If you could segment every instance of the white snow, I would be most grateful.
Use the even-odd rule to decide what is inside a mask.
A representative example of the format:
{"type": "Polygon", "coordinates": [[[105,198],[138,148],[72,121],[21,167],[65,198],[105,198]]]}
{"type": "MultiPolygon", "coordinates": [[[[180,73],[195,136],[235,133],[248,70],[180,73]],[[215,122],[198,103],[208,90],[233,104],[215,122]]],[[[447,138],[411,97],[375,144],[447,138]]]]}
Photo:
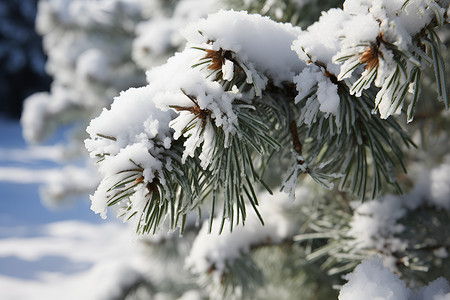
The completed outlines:
{"type": "Polygon", "coordinates": [[[192,24],[183,30],[184,35],[188,41],[188,46],[194,44],[203,44],[212,39],[216,51],[220,48],[232,51],[245,63],[250,67],[253,66],[259,72],[263,73],[273,80],[275,84],[280,83],[285,80],[290,81],[294,75],[300,71],[305,66],[297,57],[294,51],[290,50],[290,46],[301,31],[299,27],[294,27],[290,24],[277,23],[266,17],[254,14],[249,14],[243,11],[239,12],[233,11],[221,11],[217,13],[210,15],[206,20],[202,20],[192,24]]]}
{"type": "MultiPolygon", "coordinates": [[[[387,195],[371,201],[367,201],[356,207],[354,215],[350,224],[351,227],[347,234],[354,239],[350,244],[353,249],[375,249],[382,253],[385,264],[390,266],[394,271],[396,268],[395,264],[387,264],[390,259],[390,254],[395,252],[404,250],[406,246],[406,241],[402,240],[398,235],[402,233],[406,228],[398,222],[402,218],[422,207],[432,206],[438,209],[444,209],[448,211],[450,208],[450,194],[448,188],[450,184],[450,177],[448,173],[450,169],[448,161],[433,168],[428,172],[420,168],[420,176],[416,176],[414,188],[407,194],[401,195],[387,195]]],[[[446,252],[442,249],[434,254],[439,257],[446,257],[446,252]]]]}
{"type": "Polygon", "coordinates": [[[412,300],[449,300],[450,298],[450,286],[448,281],[442,277],[439,278],[429,283],[427,286],[421,287],[415,299],[412,300]]]}
{"type": "Polygon", "coordinates": [[[396,275],[392,273],[388,268],[384,267],[381,259],[377,257],[364,261],[359,265],[355,269],[352,273],[346,275],[345,279],[349,281],[340,289],[339,300],[358,300],[362,299],[373,300],[446,300],[450,299],[450,286],[447,280],[441,277],[431,282],[426,286],[420,288],[417,294],[407,287],[405,283],[396,275]]]}
{"type": "Polygon", "coordinates": [[[339,300],[359,300],[363,299],[372,300],[407,300],[409,295],[406,285],[398,276],[394,274],[387,268],[383,267],[382,261],[378,258],[373,258],[375,259],[365,261],[356,267],[353,272],[345,276],[345,279],[349,281],[341,288],[339,295],[339,300]]]}
{"type": "Polygon", "coordinates": [[[438,207],[440,207],[450,211],[450,162],[447,162],[431,170],[430,178],[431,184],[431,197],[429,198],[432,203],[438,207]]]}
{"type": "Polygon", "coordinates": [[[233,78],[234,74],[234,65],[232,61],[228,60],[227,59],[222,67],[223,79],[229,81],[233,78]]]}
{"type": "Polygon", "coordinates": [[[400,67],[394,58],[394,52],[384,44],[388,43],[396,46],[398,50],[407,53],[411,53],[413,46],[413,36],[430,23],[433,17],[437,16],[442,19],[449,2],[444,2],[439,4],[435,1],[426,1],[414,0],[408,1],[396,0],[392,1],[388,0],[367,1],[363,0],[346,0],[343,6],[343,10],[331,10],[323,14],[319,21],[309,27],[293,45],[302,60],[324,65],[328,71],[336,75],[339,80],[344,80],[351,87],[350,93],[360,97],[363,91],[373,85],[379,88],[375,101],[375,110],[379,111],[382,118],[386,118],[393,114],[401,113],[402,103],[398,102],[403,88],[409,83],[408,75],[414,66],[424,67],[424,63],[410,57],[406,58],[406,65],[400,67]],[[370,64],[374,69],[364,69],[358,66],[366,64],[361,61],[364,53],[367,57],[367,49],[373,50],[370,64]],[[315,39],[318,35],[322,39],[315,39]]]}
{"type": "Polygon", "coordinates": [[[327,71],[335,75],[339,74],[339,66],[332,62],[332,58],[336,53],[340,46],[340,38],[343,33],[342,28],[343,24],[349,19],[348,15],[340,9],[330,9],[329,11],[323,12],[319,20],[307,28],[307,30],[300,33],[298,37],[293,43],[292,47],[296,52],[301,60],[307,63],[315,62],[320,63],[325,65],[327,71]]]}
{"type": "Polygon", "coordinates": [[[50,116],[57,110],[57,103],[49,101],[50,95],[46,92],[39,93],[35,93],[26,99],[28,100],[24,102],[24,107],[21,121],[23,128],[23,135],[27,141],[35,143],[44,140],[48,136],[49,132],[52,132],[56,126],[55,122],[51,120],[50,116]]]}
{"type": "MultiPolygon", "coordinates": [[[[337,94],[338,89],[337,85],[331,82],[318,67],[313,65],[306,68],[298,75],[294,79],[298,92],[299,92],[295,99],[295,104],[305,99],[308,103],[308,99],[312,101],[317,99],[319,103],[318,109],[327,114],[338,115],[340,101],[338,93],[337,94]],[[316,91],[310,98],[307,99],[304,98],[311,93],[315,87],[316,91]]],[[[308,117],[300,117],[301,122],[310,125],[315,121],[315,112],[308,117]]],[[[302,115],[304,115],[306,111],[311,109],[311,106],[307,105],[302,109],[302,115]]]]}
{"type": "MultiPolygon", "coordinates": [[[[216,51],[223,49],[232,51],[234,62],[227,59],[221,68],[223,80],[231,82],[237,64],[242,66],[255,95],[260,96],[269,81],[278,84],[287,81],[296,83],[299,94],[294,101],[307,101],[300,121],[312,125],[318,112],[337,115],[340,101],[336,84],[331,82],[330,75],[355,83],[358,76],[371,79],[354,93],[357,97],[372,84],[380,88],[374,103],[383,119],[401,110],[391,101],[395,91],[387,85],[394,75],[396,65],[391,51],[381,44],[376,74],[359,67],[361,54],[374,44],[382,31],[383,39],[406,51],[412,44],[411,37],[429,23],[435,14],[442,15],[445,10],[434,1],[410,0],[403,10],[404,0],[346,0],[343,9],[334,9],[324,13],[319,21],[304,31],[289,24],[276,23],[268,18],[243,12],[222,11],[187,26],[182,33],[187,40],[187,48],[163,65],[147,72],[148,86],[124,91],[87,128],[90,138],[84,142],[92,157],[106,156],[99,164],[103,179],[92,199],[92,210],[106,217],[108,189],[123,177],[120,171],[138,168],[146,182],[152,182],[158,173],[160,182],[164,184],[161,169],[170,167],[164,155],[175,140],[185,136],[183,161],[194,155],[197,148],[202,147],[200,158],[205,169],[212,160],[216,127],[221,129],[227,137],[236,133],[239,126],[233,104],[244,97],[235,85],[231,91],[225,91],[221,85],[206,78],[207,70],[191,67],[206,55],[196,46],[216,51]],[[200,117],[187,108],[194,108],[208,114],[200,117]],[[347,55],[354,56],[342,64],[338,58],[347,55]],[[316,96],[305,99],[312,90],[316,96]],[[193,125],[189,132],[183,132],[188,125],[193,125]]],[[[132,63],[126,63],[132,43],[134,59],[142,66],[149,66],[146,50],[160,56],[170,48],[178,48],[184,43],[176,30],[179,26],[214,10],[216,3],[197,0],[182,0],[174,14],[178,22],[174,22],[165,16],[158,16],[136,27],[142,16],[143,0],[86,1],[50,0],[41,2],[37,26],[41,33],[47,34],[45,43],[50,59],[47,69],[56,76],[51,93],[34,94],[26,102],[22,122],[26,139],[33,142],[41,141],[60,124],[90,117],[108,104],[117,91],[142,83],[143,73],[132,63]],[[96,34],[86,35],[82,32],[88,27],[125,33],[122,38],[114,41],[101,39],[96,34]],[[192,7],[197,7],[196,14],[191,14],[192,7]],[[69,28],[74,30],[70,34],[64,34],[69,28]]],[[[36,270],[34,280],[9,276],[0,271],[0,299],[104,299],[117,295],[119,284],[125,284],[141,276],[144,264],[135,244],[129,242],[129,231],[116,224],[93,225],[72,221],[38,227],[39,235],[24,238],[14,237],[0,239],[0,260],[16,259],[27,262],[38,262],[49,257],[59,257],[71,264],[70,275],[60,271],[36,270]]],[[[266,242],[279,243],[295,234],[297,228],[284,213],[292,204],[284,194],[260,197],[260,211],[266,223],[263,227],[254,213],[249,215],[245,227],[236,227],[233,232],[224,231],[219,238],[214,232],[220,223],[217,219],[210,235],[205,222],[185,265],[195,274],[204,274],[212,269],[215,282],[220,284],[220,277],[234,261],[253,246],[266,242]]],[[[388,196],[368,202],[358,207],[349,232],[356,247],[395,252],[404,249],[406,244],[395,236],[405,229],[397,222],[412,210],[425,204],[450,211],[450,164],[446,161],[429,172],[429,179],[422,182],[409,194],[403,197],[388,196]]],[[[349,281],[341,290],[340,299],[430,299],[437,300],[450,299],[450,288],[446,279],[440,278],[413,294],[399,278],[383,266],[382,258],[375,258],[364,262],[345,278],[349,281]]],[[[44,182],[49,184],[43,193],[54,199],[90,189],[100,181],[83,168],[65,167],[62,172],[55,169],[30,170],[20,167],[0,166],[0,181],[27,183],[44,182]]],[[[141,184],[129,201],[134,205],[129,214],[143,211],[146,186],[141,184]]],[[[59,161],[61,157],[58,151],[45,153],[29,152],[37,157],[59,161]]],[[[198,299],[200,295],[192,290],[179,299],[198,299]]],[[[441,248],[433,252],[438,257],[448,257],[447,249],[441,248]]],[[[308,190],[297,190],[297,197],[307,197],[308,190]]],[[[20,229],[0,228],[0,232],[24,231],[20,229]]],[[[24,160],[24,153],[15,153],[15,160],[24,160]]],[[[403,73],[399,80],[402,85],[408,80],[403,73]]],[[[7,151],[0,150],[0,157],[9,155],[7,151]]],[[[449,1],[442,1],[443,8],[449,1]]]]}
{"type": "Polygon", "coordinates": [[[379,200],[368,201],[358,207],[350,224],[351,228],[348,233],[354,240],[354,246],[358,247],[362,249],[367,248],[372,248],[386,250],[393,252],[397,251],[404,250],[406,246],[400,239],[395,237],[396,234],[400,233],[404,230],[403,226],[396,222],[407,214],[407,210],[404,206],[404,198],[389,195],[379,200]]]}

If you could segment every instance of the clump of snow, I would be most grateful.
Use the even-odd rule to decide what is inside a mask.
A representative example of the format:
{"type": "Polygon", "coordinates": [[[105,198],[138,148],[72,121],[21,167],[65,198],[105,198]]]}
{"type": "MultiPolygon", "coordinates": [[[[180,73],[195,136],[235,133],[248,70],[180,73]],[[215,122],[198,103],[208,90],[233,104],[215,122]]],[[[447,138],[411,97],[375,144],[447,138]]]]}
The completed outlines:
{"type": "MultiPolygon", "coordinates": [[[[306,102],[303,108],[299,122],[310,125],[316,121],[317,114],[319,111],[323,112],[327,115],[331,114],[338,115],[340,100],[337,85],[330,80],[332,76],[337,77],[340,71],[340,66],[332,59],[335,55],[342,47],[342,37],[347,31],[346,30],[355,26],[355,23],[367,23],[367,20],[356,20],[340,9],[332,9],[323,13],[319,20],[307,28],[307,30],[300,33],[297,39],[293,42],[292,46],[301,60],[309,65],[297,76],[293,78],[299,93],[296,98],[296,103],[302,100],[306,102]],[[311,94],[310,98],[304,98],[311,94]]],[[[361,35],[372,34],[366,30],[362,32],[353,30],[352,41],[359,39],[361,35]]]]}
{"type": "Polygon", "coordinates": [[[276,84],[286,81],[291,81],[293,76],[300,71],[304,66],[290,48],[290,46],[300,33],[301,29],[290,24],[277,23],[269,18],[254,14],[249,14],[243,11],[239,12],[233,11],[222,11],[211,15],[206,19],[190,25],[185,28],[183,33],[188,41],[188,45],[206,44],[208,40],[212,40],[216,51],[220,48],[232,51],[250,68],[253,67],[259,72],[266,75],[276,84]]]}
{"type": "Polygon", "coordinates": [[[446,210],[450,211],[450,163],[444,163],[438,167],[431,170],[430,178],[431,182],[431,195],[430,199],[432,203],[438,207],[441,207],[446,210]]]}
{"type": "Polygon", "coordinates": [[[349,281],[341,288],[339,295],[339,300],[381,299],[386,300],[407,300],[409,292],[404,282],[396,275],[392,273],[389,269],[384,267],[380,258],[373,258],[375,259],[363,261],[360,265],[358,265],[353,272],[345,276],[345,279],[349,281]]]}
{"type": "Polygon", "coordinates": [[[417,294],[410,290],[402,280],[398,276],[394,274],[387,268],[383,266],[383,261],[378,257],[363,261],[360,265],[358,265],[352,273],[346,275],[345,279],[349,281],[340,289],[339,300],[358,300],[362,299],[375,300],[381,299],[386,300],[445,300],[450,299],[450,286],[447,280],[441,277],[433,281],[426,286],[420,288],[417,294]]]}
{"type": "Polygon", "coordinates": [[[345,12],[340,9],[331,9],[326,12],[323,12],[319,20],[307,28],[307,30],[300,33],[297,39],[293,42],[292,47],[296,52],[301,60],[309,64],[312,63],[318,63],[323,64],[327,71],[335,75],[339,74],[339,66],[333,63],[332,58],[340,48],[339,38],[343,34],[342,29],[342,24],[350,18],[345,12]]]}
{"type": "Polygon", "coordinates": [[[295,99],[295,103],[299,103],[301,101],[306,101],[306,105],[302,109],[299,123],[310,125],[316,121],[317,114],[319,110],[324,113],[330,115],[328,114],[338,115],[339,111],[340,98],[339,98],[337,85],[331,82],[318,67],[313,65],[306,68],[298,75],[294,77],[294,82],[299,93],[298,94],[295,99]]]}
{"type": "Polygon", "coordinates": [[[366,202],[357,208],[356,212],[350,224],[351,228],[348,233],[354,240],[354,246],[361,248],[373,248],[387,250],[391,253],[405,249],[406,245],[401,239],[395,237],[395,235],[401,233],[405,227],[397,223],[400,219],[406,215],[407,210],[404,206],[404,199],[399,197],[389,195],[379,200],[375,200],[366,202]]]}
{"type": "MultiPolygon", "coordinates": [[[[92,203],[91,208],[97,213],[101,213],[102,217],[106,217],[107,199],[109,188],[126,176],[122,171],[127,170],[138,170],[144,177],[145,182],[152,182],[156,173],[161,171],[163,165],[160,154],[170,147],[172,136],[168,125],[172,114],[168,111],[164,112],[155,107],[151,100],[153,89],[148,86],[142,88],[130,89],[120,95],[113,104],[110,110],[105,109],[100,116],[92,121],[87,130],[92,139],[85,140],[85,144],[92,157],[105,156],[103,161],[99,163],[99,170],[104,177],[95,194],[91,197],[92,203]]],[[[145,185],[140,185],[135,189],[145,189],[145,185]]],[[[159,180],[164,182],[164,178],[160,176],[159,180]]],[[[134,203],[136,207],[140,207],[139,203],[134,203]]]]}
{"type": "Polygon", "coordinates": [[[157,148],[157,146],[164,143],[167,137],[171,136],[169,132],[168,124],[171,119],[171,114],[168,112],[164,112],[155,107],[154,103],[149,100],[155,92],[150,86],[139,88],[133,88],[121,93],[121,95],[117,97],[109,110],[104,109],[100,117],[93,119],[87,129],[92,138],[85,141],[86,147],[90,151],[91,157],[107,154],[112,156],[117,154],[124,148],[135,143],[140,143],[147,144],[148,148],[157,148]],[[105,136],[110,138],[99,139],[99,136],[105,136]],[[155,140],[152,144],[153,138],[155,140]]]}
{"type": "Polygon", "coordinates": [[[336,114],[339,98],[336,89],[330,81],[330,77],[334,76],[340,81],[350,87],[350,94],[360,97],[364,91],[373,85],[379,88],[375,101],[375,110],[379,111],[382,118],[386,118],[393,114],[400,114],[402,107],[401,96],[403,91],[411,81],[409,75],[413,67],[423,67],[424,63],[417,60],[412,54],[404,58],[406,63],[400,66],[394,56],[399,55],[392,50],[393,46],[404,53],[410,53],[414,50],[413,36],[429,24],[436,15],[443,19],[447,3],[438,3],[434,1],[427,1],[379,0],[375,1],[355,0],[344,1],[343,9],[332,9],[323,13],[319,20],[300,33],[297,39],[293,42],[292,47],[297,53],[300,59],[309,65],[296,79],[299,100],[312,91],[321,105],[319,107],[315,98],[305,99],[306,103],[303,112],[304,116],[301,120],[309,124],[314,120],[318,111],[336,114]],[[305,78],[312,73],[314,78],[305,78]]]}
{"type": "Polygon", "coordinates": [[[226,60],[224,65],[222,67],[223,79],[229,81],[231,81],[234,75],[234,65],[232,61],[228,60],[226,60]]]}
{"type": "Polygon", "coordinates": [[[219,82],[209,80],[199,69],[190,67],[206,55],[201,51],[189,47],[168,60],[167,64],[153,69],[147,73],[150,86],[157,90],[152,100],[163,110],[171,110],[179,112],[169,125],[174,131],[174,140],[182,136],[186,137],[183,161],[189,156],[193,156],[196,148],[203,144],[202,159],[202,164],[205,168],[211,160],[212,150],[216,133],[214,127],[221,128],[227,137],[236,134],[237,116],[232,107],[233,100],[242,98],[238,91],[225,91],[219,82]],[[207,115],[199,117],[188,108],[197,108],[207,115]],[[190,131],[185,131],[185,127],[190,127],[190,131]]]}
{"type": "MultiPolygon", "coordinates": [[[[440,209],[450,210],[450,198],[448,190],[450,183],[448,174],[449,164],[445,162],[425,173],[422,168],[420,171],[421,176],[418,177],[413,188],[409,194],[401,195],[388,195],[359,205],[356,209],[347,234],[351,238],[350,247],[357,249],[376,249],[376,251],[382,253],[386,264],[390,259],[391,254],[405,250],[407,246],[407,241],[403,240],[399,235],[406,229],[400,223],[401,219],[405,217],[410,213],[418,209],[431,206],[440,209]]],[[[435,255],[439,257],[446,257],[446,253],[445,249],[437,249],[435,255]]],[[[395,271],[396,267],[393,263],[390,267],[395,271]]]]}

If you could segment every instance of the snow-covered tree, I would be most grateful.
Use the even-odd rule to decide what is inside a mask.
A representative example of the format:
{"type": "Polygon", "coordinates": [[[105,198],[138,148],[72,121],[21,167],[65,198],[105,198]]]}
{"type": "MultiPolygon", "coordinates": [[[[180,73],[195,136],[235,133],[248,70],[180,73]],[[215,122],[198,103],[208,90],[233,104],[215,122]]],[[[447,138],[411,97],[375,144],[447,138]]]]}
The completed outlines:
{"type": "MultiPolygon", "coordinates": [[[[286,1],[254,0],[213,2],[200,1],[121,1],[70,1],[69,10],[55,9],[64,21],[82,11],[84,17],[70,23],[70,28],[80,28],[81,41],[69,34],[71,44],[54,58],[73,60],[53,73],[67,80],[68,96],[80,95],[77,101],[55,100],[57,79],[51,93],[29,101],[29,116],[24,115],[25,135],[33,139],[46,131],[33,124],[47,116],[66,116],[71,105],[81,106],[85,120],[99,114],[90,122],[85,146],[96,163],[101,175],[97,189],[91,197],[93,211],[105,218],[109,208],[133,225],[154,262],[167,263],[163,272],[159,269],[125,291],[122,297],[158,297],[172,299],[244,298],[253,299],[449,299],[450,204],[449,105],[446,63],[449,57],[449,1],[417,0],[348,0],[344,2],[296,0],[286,1]],[[145,85],[138,76],[141,69],[147,69],[145,85]],[[91,90],[103,100],[88,101],[91,90]],[[107,98],[122,90],[109,107],[107,98]],[[75,49],[74,45],[83,49],[72,55],[64,55],[75,49]],[[152,68],[175,51],[166,63],[152,68]],[[104,84],[102,89],[94,88],[97,79],[104,84]],[[76,77],[88,75],[80,86],[76,77]],[[181,32],[174,30],[187,23],[181,32]]],[[[46,8],[63,2],[45,1],[46,8]]],[[[54,44],[47,48],[57,52],[59,48],[54,44]]]]}

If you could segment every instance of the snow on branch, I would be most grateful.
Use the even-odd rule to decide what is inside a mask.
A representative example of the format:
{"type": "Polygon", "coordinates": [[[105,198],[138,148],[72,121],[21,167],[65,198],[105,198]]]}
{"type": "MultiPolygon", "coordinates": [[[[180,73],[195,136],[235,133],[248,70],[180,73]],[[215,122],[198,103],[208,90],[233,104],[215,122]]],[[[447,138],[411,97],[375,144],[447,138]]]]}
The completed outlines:
{"type": "Polygon", "coordinates": [[[389,269],[384,267],[381,259],[377,258],[363,261],[360,265],[357,266],[353,272],[344,277],[348,282],[341,288],[338,300],[376,299],[397,300],[426,300],[430,299],[439,300],[444,300],[450,298],[450,287],[448,281],[441,277],[420,288],[416,294],[410,289],[406,285],[397,275],[391,273],[389,269]]]}
{"type": "Polygon", "coordinates": [[[349,247],[355,251],[361,251],[370,250],[381,254],[385,264],[398,273],[401,267],[415,268],[427,271],[426,259],[421,259],[420,263],[425,265],[416,265],[415,259],[409,261],[407,257],[419,257],[422,248],[428,248],[433,250],[435,254],[435,259],[447,257],[450,246],[450,239],[445,235],[440,234],[446,230],[441,227],[435,231],[430,224],[427,214],[428,210],[442,211],[443,219],[438,212],[433,218],[433,224],[441,224],[445,227],[445,216],[450,210],[449,185],[450,165],[448,161],[428,171],[421,171],[419,179],[415,181],[415,186],[411,192],[402,196],[386,195],[379,199],[366,202],[357,207],[347,234],[352,239],[348,241],[349,247]],[[409,234],[413,234],[417,237],[422,236],[420,247],[410,244],[409,234]],[[414,218],[414,224],[404,224],[408,216],[421,210],[421,216],[414,218]]]}
{"type": "Polygon", "coordinates": [[[415,183],[411,191],[403,195],[387,194],[381,197],[362,203],[356,201],[344,204],[344,208],[336,208],[343,203],[333,199],[332,203],[318,201],[318,213],[314,208],[306,207],[307,215],[312,215],[309,227],[313,233],[302,233],[293,238],[301,243],[309,239],[329,239],[324,247],[330,249],[326,253],[320,248],[313,250],[306,259],[313,261],[328,255],[327,262],[323,263],[330,275],[352,269],[360,261],[377,255],[390,270],[401,276],[419,281],[424,273],[432,275],[433,266],[445,264],[450,250],[450,238],[447,233],[449,229],[448,216],[450,205],[450,200],[448,192],[450,165],[448,160],[428,171],[424,171],[421,166],[416,166],[416,175],[408,178],[415,183]],[[333,214],[336,209],[340,213],[333,214]]]}
{"type": "Polygon", "coordinates": [[[279,148],[277,142],[270,137],[263,122],[250,117],[249,113],[255,109],[250,101],[266,87],[268,76],[277,83],[292,77],[299,68],[295,54],[289,48],[299,30],[289,25],[283,25],[257,15],[249,15],[243,12],[223,11],[186,29],[185,34],[188,38],[188,44],[185,50],[171,58],[165,65],[153,69],[147,74],[149,85],[139,89],[131,89],[117,97],[110,110],[105,109],[101,115],[92,121],[88,129],[91,138],[85,141],[92,157],[100,157],[99,166],[104,178],[93,198],[93,210],[105,216],[107,206],[118,204],[125,210],[124,217],[128,219],[138,215],[138,233],[156,229],[170,213],[173,228],[178,224],[179,218],[197,206],[206,190],[211,189],[215,198],[222,189],[229,196],[224,209],[224,218],[233,216],[234,206],[244,219],[242,192],[256,208],[257,203],[252,185],[256,181],[261,181],[253,166],[251,147],[262,155],[270,148],[279,148]],[[243,27],[247,28],[254,36],[242,31],[243,27]],[[277,43],[273,44],[273,36],[277,36],[277,43]],[[181,197],[175,204],[174,197],[181,197]],[[189,171],[188,165],[195,165],[189,171]],[[230,156],[235,160],[231,165],[230,156]],[[237,158],[243,154],[245,159],[237,158]]]}
{"type": "Polygon", "coordinates": [[[186,27],[183,33],[187,40],[186,48],[169,59],[165,65],[150,70],[147,74],[148,86],[122,93],[108,110],[92,121],[86,145],[92,157],[100,157],[99,166],[104,178],[93,198],[93,208],[104,216],[107,206],[120,205],[124,219],[137,219],[138,232],[156,231],[165,218],[170,218],[172,228],[183,225],[187,212],[199,208],[207,199],[212,201],[210,216],[215,217],[215,206],[223,200],[222,218],[233,220],[237,211],[236,223],[246,220],[245,205],[249,203],[256,209],[258,205],[254,185],[258,183],[267,188],[255,162],[263,167],[275,151],[289,155],[286,136],[292,135],[295,153],[283,187],[293,198],[298,176],[307,174],[325,188],[332,189],[337,178],[341,180],[340,189],[349,189],[362,198],[367,197],[368,181],[372,182],[372,199],[386,182],[401,191],[392,169],[398,165],[403,166],[403,144],[407,146],[412,143],[396,121],[386,117],[400,112],[410,87],[414,95],[411,105],[410,117],[418,95],[421,69],[430,61],[435,61],[439,93],[444,103],[448,102],[437,35],[434,28],[443,24],[447,2],[429,1],[398,2],[377,1],[372,4],[359,1],[347,1],[343,9],[331,9],[305,31],[291,25],[274,22],[267,17],[232,11],[221,11],[186,27]]]}

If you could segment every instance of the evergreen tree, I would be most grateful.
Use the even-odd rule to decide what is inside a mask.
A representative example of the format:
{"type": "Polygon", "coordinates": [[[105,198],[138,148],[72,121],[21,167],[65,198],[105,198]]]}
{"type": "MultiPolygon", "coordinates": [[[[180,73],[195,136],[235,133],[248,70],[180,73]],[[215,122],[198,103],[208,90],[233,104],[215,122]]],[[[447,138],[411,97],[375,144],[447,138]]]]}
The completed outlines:
{"type": "MultiPolygon", "coordinates": [[[[146,75],[148,84],[138,88],[124,89],[111,105],[90,122],[85,146],[100,168],[101,180],[91,199],[93,211],[106,218],[108,207],[135,227],[153,261],[168,264],[123,289],[122,298],[206,299],[211,298],[236,299],[447,299],[450,295],[449,278],[450,222],[450,165],[448,131],[449,127],[447,70],[449,35],[449,1],[418,0],[332,1],[231,1],[219,5],[235,10],[223,10],[189,24],[181,32],[187,42],[183,47],[178,38],[159,37],[151,28],[173,31],[167,16],[180,16],[185,7],[205,7],[200,0],[162,2],[170,8],[159,6],[164,15],[145,22],[143,17],[129,18],[137,31],[125,31],[120,39],[134,39],[134,53],[124,59],[149,70],[146,75]],[[161,66],[150,68],[155,56],[167,56],[170,51],[178,51],[161,66]]],[[[94,42],[109,40],[115,29],[95,36],[94,42]]],[[[142,8],[140,1],[116,1],[134,8],[142,8]]],[[[129,72],[115,82],[123,83],[129,72]]],[[[102,27],[95,22],[89,31],[102,27]]],[[[99,76],[113,76],[107,72],[99,72],[99,76]]]]}

